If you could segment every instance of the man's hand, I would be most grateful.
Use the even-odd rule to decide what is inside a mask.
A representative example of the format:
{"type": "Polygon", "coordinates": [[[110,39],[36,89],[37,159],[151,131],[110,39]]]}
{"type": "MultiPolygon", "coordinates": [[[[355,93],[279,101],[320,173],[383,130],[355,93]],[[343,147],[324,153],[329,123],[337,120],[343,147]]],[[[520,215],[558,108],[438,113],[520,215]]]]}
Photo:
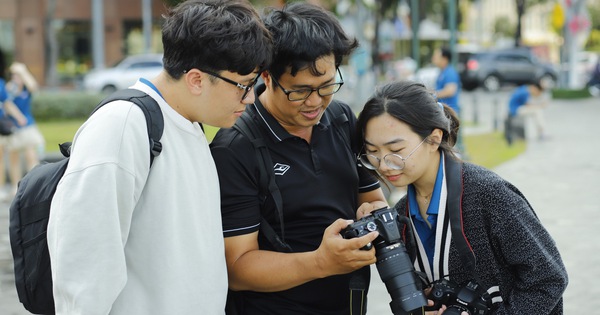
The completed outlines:
{"type": "Polygon", "coordinates": [[[334,222],[325,230],[322,241],[319,247],[316,251],[316,264],[319,269],[323,271],[323,276],[328,276],[336,274],[345,274],[376,262],[375,253],[374,248],[367,250],[360,250],[365,246],[373,241],[380,234],[377,232],[372,232],[362,237],[350,239],[344,239],[339,232],[354,221],[349,220],[339,219],[334,222]]]}

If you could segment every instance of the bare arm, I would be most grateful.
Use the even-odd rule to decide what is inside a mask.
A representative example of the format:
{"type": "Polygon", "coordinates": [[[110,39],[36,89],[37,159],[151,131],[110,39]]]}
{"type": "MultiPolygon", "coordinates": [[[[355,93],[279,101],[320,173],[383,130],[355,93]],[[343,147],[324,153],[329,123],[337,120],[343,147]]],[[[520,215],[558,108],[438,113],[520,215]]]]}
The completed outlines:
{"type": "Polygon", "coordinates": [[[445,98],[453,96],[456,94],[458,87],[459,86],[455,83],[448,83],[440,90],[436,91],[436,94],[438,98],[445,98]]]}
{"type": "Polygon", "coordinates": [[[259,250],[258,241],[258,232],[244,235],[225,238],[225,251],[229,277],[230,288],[234,290],[249,290],[263,292],[271,292],[285,290],[305,283],[309,281],[333,275],[348,273],[375,262],[375,253],[373,249],[368,251],[359,249],[371,242],[377,237],[378,233],[374,232],[359,238],[343,239],[339,232],[352,221],[338,219],[325,230],[321,244],[315,251],[295,253],[287,253],[259,250]]]}
{"type": "Polygon", "coordinates": [[[6,100],[3,104],[5,113],[14,118],[17,122],[19,126],[23,126],[27,124],[28,120],[27,119],[13,102],[9,100],[6,100]]]}
{"type": "Polygon", "coordinates": [[[23,83],[31,93],[33,93],[37,91],[39,87],[37,82],[33,76],[29,71],[26,66],[22,63],[14,62],[10,67],[10,71],[20,76],[23,82],[23,83]]]}

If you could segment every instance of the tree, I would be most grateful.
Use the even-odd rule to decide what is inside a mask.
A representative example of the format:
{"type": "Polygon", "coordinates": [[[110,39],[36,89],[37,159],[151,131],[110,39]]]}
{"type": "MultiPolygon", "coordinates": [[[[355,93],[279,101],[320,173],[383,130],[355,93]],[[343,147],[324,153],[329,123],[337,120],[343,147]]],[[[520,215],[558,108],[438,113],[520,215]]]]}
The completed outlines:
{"type": "MultiPolygon", "coordinates": [[[[526,13],[527,9],[535,5],[545,3],[548,1],[546,0],[515,0],[516,9],[517,17],[517,24],[515,32],[514,37],[515,46],[521,46],[522,42],[522,16],[526,13]]],[[[483,1],[481,0],[468,0],[472,2],[479,1],[483,1]]]]}
{"type": "Polygon", "coordinates": [[[525,13],[527,9],[534,5],[544,3],[548,0],[515,0],[516,2],[517,20],[517,24],[514,41],[515,41],[515,46],[521,46],[522,42],[522,17],[525,13]]]}
{"type": "Polygon", "coordinates": [[[600,0],[590,1],[593,3],[588,3],[588,11],[592,25],[590,35],[588,39],[585,47],[587,50],[591,50],[600,51],[600,0]]]}
{"type": "Polygon", "coordinates": [[[499,16],[501,17],[497,17],[494,23],[494,34],[495,36],[504,37],[511,37],[515,36],[515,25],[511,23],[509,18],[506,16],[499,16]]]}
{"type": "Polygon", "coordinates": [[[56,34],[53,23],[56,9],[56,0],[48,0],[45,13],[44,26],[46,34],[45,39],[45,49],[47,53],[45,63],[46,63],[45,76],[46,85],[51,86],[58,86],[58,78],[56,68],[57,68],[58,54],[59,48],[56,34]]]}

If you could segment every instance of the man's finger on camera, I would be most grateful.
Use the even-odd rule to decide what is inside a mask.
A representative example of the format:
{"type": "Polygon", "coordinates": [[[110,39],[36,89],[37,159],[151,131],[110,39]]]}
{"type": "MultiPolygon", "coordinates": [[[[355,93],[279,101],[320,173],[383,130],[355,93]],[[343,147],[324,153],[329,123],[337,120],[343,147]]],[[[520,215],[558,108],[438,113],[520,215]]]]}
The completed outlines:
{"type": "Polygon", "coordinates": [[[372,247],[372,242],[379,236],[379,232],[378,231],[374,231],[362,236],[357,238],[351,239],[354,240],[358,246],[358,248],[362,249],[368,246],[369,248],[372,247]]]}

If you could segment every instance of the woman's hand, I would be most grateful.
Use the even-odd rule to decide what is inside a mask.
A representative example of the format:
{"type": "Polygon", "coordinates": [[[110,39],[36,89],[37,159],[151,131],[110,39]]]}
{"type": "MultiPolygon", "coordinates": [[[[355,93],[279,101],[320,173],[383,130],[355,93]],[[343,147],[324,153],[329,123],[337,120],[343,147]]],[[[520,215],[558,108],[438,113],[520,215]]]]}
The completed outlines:
{"type": "Polygon", "coordinates": [[[388,207],[388,203],[381,201],[375,201],[371,202],[366,202],[360,205],[358,209],[357,208],[356,216],[357,220],[369,215],[375,210],[388,207]]]}

